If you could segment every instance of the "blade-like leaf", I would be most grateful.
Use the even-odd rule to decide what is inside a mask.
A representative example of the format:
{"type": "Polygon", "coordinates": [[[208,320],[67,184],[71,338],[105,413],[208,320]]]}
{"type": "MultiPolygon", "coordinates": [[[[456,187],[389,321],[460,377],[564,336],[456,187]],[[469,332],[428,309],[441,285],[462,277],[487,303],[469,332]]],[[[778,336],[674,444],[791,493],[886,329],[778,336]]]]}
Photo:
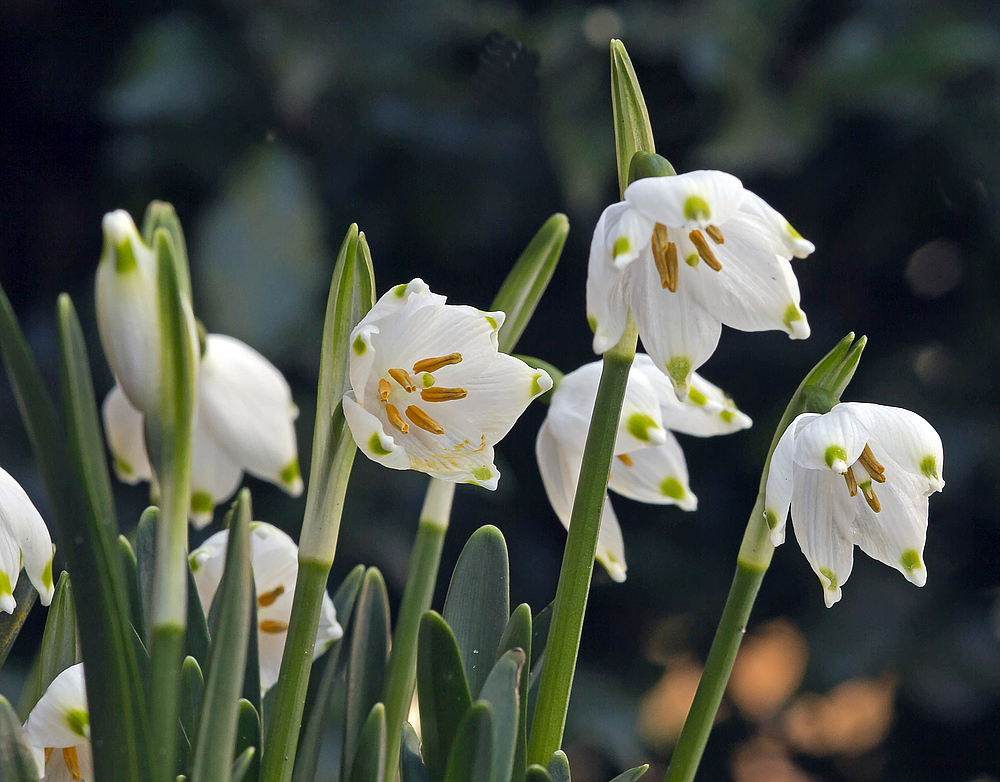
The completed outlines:
{"type": "Polygon", "coordinates": [[[647,764],[631,769],[615,777],[611,782],[634,782],[643,776],[649,768],[649,764],[647,764]]]}
{"type": "Polygon", "coordinates": [[[457,562],[448,591],[443,614],[445,620],[455,633],[472,698],[476,699],[493,665],[494,655],[509,618],[509,570],[506,544],[500,530],[488,524],[479,529],[470,537],[457,562]]]}
{"type": "Polygon", "coordinates": [[[551,623],[553,604],[551,603],[534,616],[532,623],[532,638],[530,664],[531,669],[529,687],[534,687],[540,674],[551,623]]]}
{"type": "Polygon", "coordinates": [[[237,730],[234,755],[239,759],[249,750],[253,750],[248,768],[244,773],[246,780],[255,780],[259,773],[259,763],[261,748],[261,725],[258,712],[251,702],[242,697],[238,703],[237,730]]]}
{"type": "Polygon", "coordinates": [[[166,202],[153,200],[147,207],[142,224],[142,238],[148,246],[153,247],[157,229],[163,229],[170,238],[174,253],[174,259],[177,271],[178,286],[183,295],[191,301],[192,291],[188,257],[184,235],[179,219],[172,205],[166,202]]]}
{"type": "Polygon", "coordinates": [[[352,778],[351,767],[363,727],[375,704],[379,702],[384,678],[389,646],[389,615],[388,598],[384,581],[377,568],[370,568],[366,571],[361,587],[356,606],[348,661],[343,753],[343,768],[342,779],[352,778]]]}
{"type": "Polygon", "coordinates": [[[528,767],[526,774],[525,782],[553,782],[552,778],[545,768],[535,763],[528,767]]]}
{"type": "Polygon", "coordinates": [[[34,705],[59,673],[82,660],[78,637],[72,587],[68,574],[63,571],[57,583],[52,601],[49,607],[39,653],[39,665],[37,677],[32,684],[34,690],[31,695],[30,706],[34,705]]]}
{"type": "Polygon", "coordinates": [[[255,581],[251,577],[250,588],[250,619],[248,623],[247,647],[242,697],[250,703],[258,715],[261,711],[261,683],[259,657],[259,644],[257,607],[258,609],[255,581]]]}
{"type": "Polygon", "coordinates": [[[3,782],[38,782],[38,770],[29,748],[24,739],[20,723],[14,710],[10,704],[4,697],[0,695],[0,767],[3,771],[3,782]]]}
{"type": "MultiPolygon", "coordinates": [[[[137,574],[137,581],[145,631],[143,639],[148,649],[150,645],[153,619],[152,612],[154,574],[156,560],[156,528],[159,516],[159,509],[152,505],[142,513],[136,529],[134,550],[136,558],[137,574]]],[[[196,657],[203,666],[205,661],[196,657]]]]}
{"type": "Polygon", "coordinates": [[[521,717],[519,705],[519,687],[522,669],[525,663],[525,652],[519,648],[505,653],[494,666],[482,688],[480,699],[490,704],[492,712],[493,730],[492,756],[490,778],[494,782],[506,782],[511,779],[521,717]]]}
{"type": "Polygon", "coordinates": [[[191,777],[193,782],[215,782],[228,776],[232,767],[238,715],[237,704],[243,680],[250,611],[251,575],[249,533],[251,514],[249,490],[243,489],[238,496],[230,523],[225,568],[214,603],[220,605],[211,632],[212,640],[194,748],[194,760],[191,777]]]}
{"type": "Polygon", "coordinates": [[[16,606],[12,614],[0,613],[0,667],[1,669],[13,644],[17,637],[37,597],[37,593],[27,577],[19,579],[13,593],[16,606]]]}
{"type": "Polygon", "coordinates": [[[457,642],[451,628],[437,612],[429,611],[422,617],[418,639],[417,684],[424,761],[431,782],[442,782],[454,739],[461,721],[471,707],[471,698],[457,642]]]}
{"type": "Polygon", "coordinates": [[[185,654],[194,657],[202,666],[207,664],[210,645],[208,626],[205,614],[190,565],[188,569],[188,592],[187,621],[185,632],[185,654]]]}
{"type": "Polygon", "coordinates": [[[449,757],[446,774],[444,778],[445,782],[490,782],[493,756],[492,746],[494,733],[491,706],[485,702],[481,701],[473,704],[458,727],[449,757]]]}
{"type": "MultiPolygon", "coordinates": [[[[522,602],[511,615],[497,651],[497,661],[508,651],[514,649],[522,649],[527,659],[531,658],[532,636],[532,620],[530,606],[522,602]]],[[[523,780],[526,768],[528,711],[529,673],[529,666],[525,663],[521,668],[518,686],[520,720],[517,733],[517,739],[510,782],[519,782],[523,780]]]]}
{"type": "MultiPolygon", "coordinates": [[[[198,662],[193,656],[187,656],[182,664],[181,673],[180,716],[182,728],[189,741],[190,748],[197,728],[197,720],[201,705],[204,686],[204,677],[198,662]]],[[[190,756],[186,758],[186,767],[190,765],[193,760],[193,753],[188,752],[190,756]]]]}
{"type": "Polygon", "coordinates": [[[129,616],[134,629],[140,638],[145,638],[141,596],[139,588],[137,559],[129,541],[123,535],[119,535],[118,541],[124,579],[129,597],[129,616]]]}
{"type": "Polygon", "coordinates": [[[553,274],[562,252],[569,229],[568,218],[559,212],[548,219],[539,230],[525,249],[507,276],[491,305],[491,309],[505,312],[506,318],[499,332],[499,349],[510,354],[528,323],[553,274]]]}
{"type": "Polygon", "coordinates": [[[399,770],[400,774],[400,782],[429,782],[427,771],[420,755],[420,740],[412,726],[409,722],[404,722],[402,733],[399,770]]]}
{"type": "MultiPolygon", "coordinates": [[[[247,747],[234,761],[230,778],[231,782],[250,782],[254,777],[249,773],[255,765],[254,761],[258,761],[258,753],[254,747],[247,747]]],[[[184,782],[183,777],[178,777],[178,782],[184,782]]]]}
{"type": "Polygon", "coordinates": [[[656,152],[646,105],[631,62],[623,44],[618,40],[612,40],[610,45],[611,51],[611,85],[619,185],[622,198],[627,185],[630,163],[635,151],[656,152]]]}
{"type": "Polygon", "coordinates": [[[547,770],[553,782],[571,782],[570,767],[568,759],[563,750],[557,750],[551,757],[547,765],[547,770]]]}
{"type": "Polygon", "coordinates": [[[348,782],[384,782],[386,746],[386,722],[384,704],[376,703],[372,708],[361,730],[354,759],[351,765],[351,772],[348,782]]]}

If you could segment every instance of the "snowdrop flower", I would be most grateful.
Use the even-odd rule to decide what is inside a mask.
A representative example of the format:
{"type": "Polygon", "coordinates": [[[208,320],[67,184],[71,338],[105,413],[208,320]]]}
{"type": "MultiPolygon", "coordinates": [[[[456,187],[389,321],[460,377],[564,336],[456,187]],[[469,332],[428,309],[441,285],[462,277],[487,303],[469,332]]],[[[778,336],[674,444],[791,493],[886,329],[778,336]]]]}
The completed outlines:
{"type": "MultiPolygon", "coordinates": [[[[214,507],[232,496],[241,483],[244,470],[255,476],[276,484],[293,496],[301,494],[303,487],[298,461],[294,421],[298,413],[288,385],[281,373],[261,355],[240,341],[228,336],[208,334],[200,364],[192,452],[190,517],[196,528],[202,528],[212,520],[214,507]]],[[[131,484],[152,480],[152,472],[145,447],[142,414],[131,405],[121,386],[116,385],[103,404],[103,420],[116,474],[120,480],[131,484]]]]}
{"type": "Polygon", "coordinates": [[[552,387],[549,375],[499,351],[497,333],[505,318],[504,312],[483,312],[472,307],[445,305],[446,297],[432,293],[422,280],[416,279],[387,291],[351,333],[350,389],[343,399],[345,417],[359,448],[370,458],[390,468],[418,470],[449,481],[474,483],[495,490],[500,475],[493,462],[495,443],[502,439],[532,400],[552,387]]]}
{"type": "MultiPolygon", "coordinates": [[[[261,686],[263,692],[277,682],[290,617],[298,566],[298,547],[286,533],[267,523],[253,522],[250,534],[250,557],[257,597],[258,643],[261,686]]],[[[228,529],[213,535],[191,554],[189,559],[201,603],[207,615],[222,578],[228,541],[228,529]]],[[[329,594],[324,594],[314,650],[314,660],[344,633],[336,618],[335,609],[329,594]]]]}
{"type": "MultiPolygon", "coordinates": [[[[608,488],[628,498],[654,504],[673,504],[690,511],[697,508],[697,499],[688,485],[688,474],[683,452],[672,431],[703,437],[730,433],[749,427],[752,423],[719,388],[693,373],[687,398],[679,402],[669,382],[646,354],[637,354],[630,370],[615,444],[608,488]]],[[[553,393],[547,417],[540,428],[536,442],[536,454],[545,489],[554,510],[565,527],[569,526],[586,440],[602,370],[602,362],[592,362],[564,376],[553,393]]],[[[596,557],[616,581],[625,581],[626,569],[621,530],[609,500],[605,499],[596,557]]]]}
{"type": "Polygon", "coordinates": [[[51,601],[54,591],[52,568],[53,547],[46,525],[30,499],[18,483],[4,470],[0,467],[0,612],[13,613],[16,603],[12,593],[17,584],[22,564],[28,577],[37,590],[42,604],[47,606],[51,601]]]}
{"type": "Polygon", "coordinates": [[[825,414],[806,413],[797,417],[782,435],[773,453],[765,494],[765,517],[775,547],[783,542],[789,508],[799,545],[822,584],[827,607],[837,602],[853,567],[853,547],[856,543],[866,554],[900,571],[911,582],[921,587],[927,579],[923,556],[928,514],[928,495],[942,489],[943,450],[939,435],[925,419],[907,410],[865,403],[840,403],[825,414]]]}
{"type": "Polygon", "coordinates": [[[683,175],[640,178],[627,187],[623,202],[610,205],[600,217],[592,240],[587,287],[587,314],[594,335],[593,348],[596,353],[606,352],[622,337],[630,308],[643,344],[659,370],[667,373],[682,400],[686,394],[691,374],[709,358],[718,343],[722,323],[744,331],[783,330],[796,340],[808,337],[811,329],[799,304],[799,287],[788,259],[807,256],[815,249],[782,216],[756,195],[744,189],[738,178],[720,171],[694,171],[683,175]]]}
{"type": "Polygon", "coordinates": [[[30,713],[23,727],[23,733],[38,766],[39,777],[46,782],[91,782],[95,780],[90,740],[89,712],[86,695],[83,663],[78,663],[69,667],[56,676],[30,713]]]}

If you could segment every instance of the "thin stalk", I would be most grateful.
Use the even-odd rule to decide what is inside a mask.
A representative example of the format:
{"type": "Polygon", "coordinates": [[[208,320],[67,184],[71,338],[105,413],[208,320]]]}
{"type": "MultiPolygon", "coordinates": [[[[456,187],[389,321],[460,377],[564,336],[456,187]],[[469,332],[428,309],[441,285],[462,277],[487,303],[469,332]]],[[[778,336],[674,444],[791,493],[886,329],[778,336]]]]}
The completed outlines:
{"type": "Polygon", "coordinates": [[[637,332],[630,316],[625,333],[617,345],[604,354],[604,365],[584,453],[554,605],[548,644],[546,648],[530,738],[528,762],[545,766],[554,751],[559,749],[562,739],[590,585],[614,445],[630,368],[635,354],[637,332]]]}
{"type": "Polygon", "coordinates": [[[430,607],[433,597],[445,534],[448,526],[456,484],[432,478],[427,490],[411,557],[409,572],[398,615],[383,691],[387,722],[386,780],[396,780],[403,725],[412,699],[416,673],[417,641],[420,619],[430,607]]]}

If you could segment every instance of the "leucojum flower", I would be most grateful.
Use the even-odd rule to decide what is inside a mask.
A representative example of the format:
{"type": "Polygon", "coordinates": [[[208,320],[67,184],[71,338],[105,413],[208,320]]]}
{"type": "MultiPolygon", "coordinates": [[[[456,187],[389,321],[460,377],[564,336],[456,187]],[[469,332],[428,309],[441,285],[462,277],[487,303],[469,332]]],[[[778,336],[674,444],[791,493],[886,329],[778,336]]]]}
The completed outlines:
{"type": "Polygon", "coordinates": [[[644,347],[659,370],[667,374],[683,400],[691,374],[715,352],[723,324],[745,331],[782,330],[795,340],[810,336],[808,321],[799,305],[800,293],[789,259],[808,256],[815,249],[782,216],[759,197],[744,188],[737,177],[718,171],[696,171],[680,175],[641,178],[627,187],[623,202],[610,205],[600,217],[592,241],[587,284],[587,315],[594,334],[593,350],[601,354],[616,344],[623,335],[630,308],[644,347]]]}
{"type": "MultiPolygon", "coordinates": [[[[684,454],[672,431],[703,437],[727,434],[747,428],[752,423],[719,388],[692,372],[686,398],[679,402],[669,380],[658,370],[649,356],[637,353],[629,373],[608,485],[612,491],[634,500],[656,504],[672,504],[689,511],[697,508],[697,497],[691,492],[684,454]]],[[[536,439],[536,453],[544,487],[557,516],[568,529],[588,431],[602,371],[602,362],[593,362],[565,375],[552,395],[549,410],[536,439]]],[[[615,581],[624,581],[627,571],[622,534],[610,501],[605,499],[596,557],[615,581]]]]}
{"type": "Polygon", "coordinates": [[[95,782],[90,741],[89,713],[86,695],[83,663],[78,663],[67,668],[55,677],[30,713],[23,727],[23,733],[38,766],[39,777],[45,782],[95,782]]]}
{"type": "MultiPolygon", "coordinates": [[[[303,488],[298,461],[294,421],[298,413],[285,378],[269,361],[241,341],[224,335],[207,334],[202,347],[195,336],[195,348],[200,354],[192,452],[190,518],[197,528],[212,521],[214,507],[232,496],[240,485],[244,471],[275,484],[297,497],[303,488]]],[[[128,484],[154,480],[143,433],[143,415],[157,412],[159,401],[159,334],[156,316],[156,281],[154,252],[145,245],[128,214],[120,210],[104,217],[105,248],[97,274],[98,323],[104,348],[117,382],[103,404],[103,419],[117,477],[128,484]]]]}
{"type": "Polygon", "coordinates": [[[552,387],[549,375],[499,351],[497,333],[504,321],[504,312],[484,312],[468,306],[447,305],[445,297],[432,293],[421,279],[394,287],[382,296],[351,334],[350,386],[343,402],[345,416],[358,447],[370,458],[390,468],[418,470],[449,481],[472,483],[495,490],[500,474],[494,464],[494,445],[508,432],[530,401],[552,387]]]}
{"type": "MultiPolygon", "coordinates": [[[[250,557],[257,598],[258,641],[260,674],[262,691],[271,688],[277,681],[290,618],[298,567],[298,547],[286,533],[267,523],[253,522],[250,534],[250,557]]],[[[210,537],[190,555],[189,559],[201,603],[207,615],[222,578],[228,541],[228,530],[223,530],[210,537]]],[[[344,634],[337,620],[334,606],[328,594],[324,594],[314,649],[314,659],[344,634]]]]}
{"type": "Polygon", "coordinates": [[[26,493],[13,477],[0,467],[0,612],[13,613],[16,603],[13,594],[23,565],[28,577],[38,592],[42,604],[47,606],[51,601],[54,591],[52,568],[53,548],[50,536],[44,521],[26,493]]]}
{"type": "Polygon", "coordinates": [[[784,541],[786,520],[790,509],[797,541],[822,585],[827,607],[837,602],[853,567],[853,547],[856,543],[869,556],[900,571],[910,582],[922,587],[927,577],[923,556],[928,516],[928,495],[943,489],[943,448],[937,432],[923,417],[904,409],[861,403],[840,403],[825,414],[806,413],[797,417],[782,435],[773,453],[765,494],[765,516],[775,547],[784,541]]]}

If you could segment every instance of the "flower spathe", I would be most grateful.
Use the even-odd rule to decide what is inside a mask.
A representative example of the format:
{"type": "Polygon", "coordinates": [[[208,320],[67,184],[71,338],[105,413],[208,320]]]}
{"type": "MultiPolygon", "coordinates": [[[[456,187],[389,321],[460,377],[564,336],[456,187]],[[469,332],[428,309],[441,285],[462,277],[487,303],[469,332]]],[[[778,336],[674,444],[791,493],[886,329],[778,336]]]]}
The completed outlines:
{"type": "Polygon", "coordinates": [[[765,517],[775,547],[784,541],[786,521],[790,510],[796,538],[823,587],[827,607],[837,602],[853,567],[853,545],[858,545],[868,555],[901,572],[910,581],[920,587],[927,581],[923,555],[927,527],[929,495],[942,489],[943,451],[939,435],[925,419],[905,409],[862,403],[840,403],[825,414],[806,413],[797,417],[782,435],[773,453],[765,493],[765,517]]]}
{"type": "Polygon", "coordinates": [[[13,613],[16,603],[13,594],[23,565],[26,574],[38,592],[40,600],[46,606],[50,604],[54,591],[52,568],[53,548],[48,530],[42,518],[26,493],[14,478],[0,467],[0,612],[13,613]]]}
{"type": "MultiPolygon", "coordinates": [[[[290,617],[298,570],[298,547],[286,533],[267,523],[253,522],[250,533],[250,557],[257,597],[258,643],[261,684],[262,691],[271,688],[277,681],[290,617]]],[[[190,555],[190,562],[199,597],[206,615],[222,579],[228,541],[228,530],[223,530],[210,537],[190,555]]],[[[324,593],[314,649],[314,659],[343,635],[331,598],[324,593]]]]}
{"type": "Polygon", "coordinates": [[[799,305],[800,293],[789,259],[805,257],[814,250],[777,211],[744,187],[737,177],[718,171],[695,171],[680,175],[641,178],[626,188],[623,202],[608,206],[599,220],[592,240],[587,283],[587,316],[594,334],[593,350],[603,354],[622,338],[630,309],[644,347],[658,369],[668,375],[683,400],[691,373],[707,361],[717,346],[723,324],[745,331],[784,330],[792,339],[807,339],[811,329],[799,305]]]}
{"type": "Polygon", "coordinates": [[[39,778],[45,782],[91,782],[95,780],[90,739],[89,713],[86,694],[83,664],[79,663],[66,668],[55,677],[30,713],[23,727],[23,733],[38,766],[39,778]]]}
{"type": "MultiPolygon", "coordinates": [[[[198,529],[212,521],[214,507],[232,496],[240,484],[244,471],[276,484],[293,496],[301,494],[303,486],[298,464],[294,421],[298,413],[288,385],[281,373],[259,353],[240,341],[224,335],[208,334],[200,364],[192,450],[190,519],[198,529]]],[[[142,414],[130,403],[119,384],[106,397],[103,407],[103,419],[116,473],[120,480],[132,484],[153,479],[145,445],[142,414]]]]}
{"type": "Polygon", "coordinates": [[[505,318],[504,312],[484,312],[468,306],[447,305],[445,297],[432,293],[421,279],[394,287],[382,296],[351,334],[350,376],[351,388],[343,399],[344,414],[358,447],[370,458],[390,468],[418,470],[448,481],[473,483],[494,490],[500,475],[494,464],[494,445],[506,434],[531,400],[550,389],[553,383],[547,373],[499,351],[497,333],[505,318]]]}
{"type": "MultiPolygon", "coordinates": [[[[697,508],[697,499],[690,488],[685,458],[673,431],[702,437],[727,434],[749,427],[752,423],[719,388],[692,372],[687,398],[679,402],[669,380],[657,369],[649,356],[637,353],[629,373],[617,434],[608,486],[613,491],[631,499],[654,504],[673,504],[690,511],[697,508]]],[[[545,489],[556,515],[568,529],[590,421],[602,372],[602,362],[592,362],[564,376],[553,393],[547,416],[536,438],[536,454],[545,489]]],[[[622,533],[609,499],[605,497],[596,557],[615,581],[624,581],[627,573],[622,533]]]]}

